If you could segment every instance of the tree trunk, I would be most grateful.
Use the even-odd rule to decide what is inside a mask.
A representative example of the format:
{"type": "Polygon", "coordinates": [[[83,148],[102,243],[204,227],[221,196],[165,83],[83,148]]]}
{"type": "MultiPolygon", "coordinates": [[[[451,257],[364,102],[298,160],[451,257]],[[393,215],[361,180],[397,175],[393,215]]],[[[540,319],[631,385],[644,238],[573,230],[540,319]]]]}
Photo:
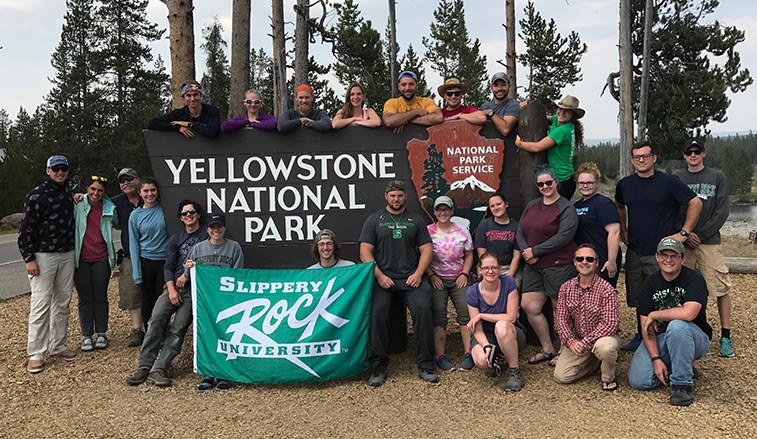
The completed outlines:
{"type": "Polygon", "coordinates": [[[619,114],[620,118],[620,140],[619,157],[620,163],[619,170],[620,178],[629,175],[633,172],[630,162],[631,150],[633,140],[632,84],[632,67],[631,26],[630,0],[620,0],[620,7],[619,39],[620,73],[620,110],[619,114]]]}
{"type": "Polygon", "coordinates": [[[309,18],[309,0],[297,0],[297,7],[298,11],[296,19],[295,38],[295,87],[300,84],[308,82],[308,70],[309,34],[307,21],[309,18]]]}
{"type": "Polygon", "coordinates": [[[507,73],[510,79],[511,86],[509,92],[508,98],[515,98],[517,94],[516,55],[515,42],[515,37],[516,33],[515,29],[516,25],[515,12],[515,0],[506,0],[505,9],[506,7],[506,53],[505,57],[506,63],[507,73]]]}
{"type": "Polygon", "coordinates": [[[195,79],[195,67],[193,9],[193,0],[163,0],[168,9],[169,32],[171,60],[171,79],[172,105],[176,108],[182,107],[184,103],[181,93],[181,84],[195,79]]]}
{"type": "MultiPolygon", "coordinates": [[[[537,99],[532,101],[521,111],[518,127],[518,133],[524,141],[538,141],[548,134],[548,125],[546,117],[546,110],[543,103],[537,99]]],[[[536,186],[534,174],[537,168],[547,163],[547,152],[533,153],[518,149],[521,190],[521,194],[524,204],[531,200],[540,196],[536,186]]]]}
{"type": "Polygon", "coordinates": [[[278,118],[287,108],[286,64],[286,46],[284,32],[283,0],[272,0],[272,14],[273,74],[274,93],[273,100],[273,109],[274,113],[278,118]]]}
{"type": "Polygon", "coordinates": [[[651,48],[652,28],[654,10],[652,0],[646,0],[644,28],[643,59],[641,84],[639,108],[637,137],[640,142],[647,139],[647,121],[649,85],[650,52],[651,48]]]}
{"type": "Polygon", "coordinates": [[[396,5],[395,0],[389,0],[389,9],[390,43],[390,82],[391,96],[396,97],[398,92],[397,87],[397,76],[399,72],[397,70],[396,26],[396,5]]]}
{"type": "Polygon", "coordinates": [[[231,75],[229,106],[228,118],[237,117],[245,113],[244,107],[238,103],[244,96],[245,90],[249,87],[250,77],[250,33],[251,11],[251,0],[233,0],[231,48],[231,75]]]}

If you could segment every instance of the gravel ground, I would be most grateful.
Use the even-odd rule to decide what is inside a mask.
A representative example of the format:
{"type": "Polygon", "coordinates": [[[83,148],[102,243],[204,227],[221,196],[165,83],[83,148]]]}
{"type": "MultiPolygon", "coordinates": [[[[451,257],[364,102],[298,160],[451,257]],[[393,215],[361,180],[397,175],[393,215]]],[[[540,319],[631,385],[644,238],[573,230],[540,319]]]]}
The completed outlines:
{"type": "MultiPolygon", "coordinates": [[[[444,373],[438,385],[426,384],[416,377],[412,350],[392,358],[389,381],[376,390],[365,385],[366,374],[351,379],[319,384],[283,386],[234,385],[230,391],[198,393],[195,388],[199,378],[192,373],[190,337],[171,371],[175,384],[165,390],[150,386],[128,387],[123,380],[137,365],[137,350],[126,346],[129,328],[127,315],[116,307],[116,284],[111,284],[111,345],[107,350],[80,354],[73,365],[53,360],[42,374],[30,375],[25,370],[25,340],[29,295],[0,302],[0,356],[5,383],[0,389],[0,438],[175,438],[285,437],[292,438],[343,437],[569,437],[757,437],[754,410],[757,405],[757,372],[755,367],[757,328],[757,275],[733,275],[735,359],[718,359],[716,341],[711,346],[712,352],[697,363],[702,377],[696,382],[696,402],[686,409],[668,406],[669,389],[641,392],[629,390],[626,377],[631,354],[621,354],[618,372],[620,391],[602,392],[597,373],[573,385],[561,386],[551,380],[552,369],[544,364],[533,366],[524,363],[536,350],[530,346],[521,359],[527,387],[515,395],[502,392],[503,378],[489,379],[481,371],[444,373]]],[[[463,350],[458,335],[450,325],[448,356],[459,360],[463,350]]],[[[69,346],[74,348],[80,336],[76,306],[72,306],[69,346]]],[[[621,305],[622,327],[627,333],[635,328],[632,311],[621,305]]],[[[716,307],[709,305],[710,322],[719,334],[716,307]]]]}

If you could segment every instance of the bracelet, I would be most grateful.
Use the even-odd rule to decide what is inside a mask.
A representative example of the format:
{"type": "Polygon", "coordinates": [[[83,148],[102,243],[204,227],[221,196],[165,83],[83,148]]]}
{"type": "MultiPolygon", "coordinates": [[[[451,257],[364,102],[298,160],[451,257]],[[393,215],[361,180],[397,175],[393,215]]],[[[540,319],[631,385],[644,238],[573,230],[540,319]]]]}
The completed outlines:
{"type": "Polygon", "coordinates": [[[651,357],[651,361],[653,362],[659,360],[661,361],[662,360],[660,356],[659,355],[657,356],[651,357]]]}
{"type": "Polygon", "coordinates": [[[462,275],[466,276],[466,278],[469,277],[469,274],[465,272],[461,272],[458,276],[459,277],[462,275]]]}

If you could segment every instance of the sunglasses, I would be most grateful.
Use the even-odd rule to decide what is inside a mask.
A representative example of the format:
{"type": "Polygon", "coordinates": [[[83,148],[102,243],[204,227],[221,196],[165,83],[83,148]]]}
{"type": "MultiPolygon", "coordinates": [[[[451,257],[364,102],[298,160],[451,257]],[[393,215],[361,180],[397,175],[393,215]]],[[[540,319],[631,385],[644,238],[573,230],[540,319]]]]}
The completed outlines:
{"type": "Polygon", "coordinates": [[[49,168],[54,172],[68,172],[69,168],[68,166],[62,165],[56,165],[49,168]]]}
{"type": "Polygon", "coordinates": [[[447,91],[446,94],[447,97],[457,96],[461,96],[462,95],[462,91],[447,91]]]}
{"type": "Polygon", "coordinates": [[[262,103],[262,100],[258,99],[246,99],[242,101],[242,102],[249,105],[258,105],[262,103]]]}
{"type": "Polygon", "coordinates": [[[91,175],[91,179],[92,181],[96,181],[103,182],[104,183],[108,181],[108,178],[95,175],[91,175]]]}
{"type": "Polygon", "coordinates": [[[553,185],[554,181],[555,180],[547,180],[549,181],[542,182],[538,182],[536,183],[539,188],[541,188],[545,186],[550,187],[553,185]]]}
{"type": "Polygon", "coordinates": [[[684,155],[689,156],[693,154],[694,155],[698,155],[702,154],[703,151],[700,149],[692,149],[684,152],[684,155]]]}
{"type": "Polygon", "coordinates": [[[119,183],[130,182],[134,180],[134,177],[130,176],[123,176],[119,178],[119,183]]]}
{"type": "Polygon", "coordinates": [[[188,209],[190,210],[182,211],[181,210],[180,215],[183,216],[188,216],[196,214],[198,212],[194,209],[188,209]]]}
{"type": "Polygon", "coordinates": [[[594,263],[596,260],[596,258],[591,256],[585,256],[587,257],[581,256],[576,256],[575,259],[575,261],[579,263],[584,262],[584,260],[589,263],[594,263]]]}

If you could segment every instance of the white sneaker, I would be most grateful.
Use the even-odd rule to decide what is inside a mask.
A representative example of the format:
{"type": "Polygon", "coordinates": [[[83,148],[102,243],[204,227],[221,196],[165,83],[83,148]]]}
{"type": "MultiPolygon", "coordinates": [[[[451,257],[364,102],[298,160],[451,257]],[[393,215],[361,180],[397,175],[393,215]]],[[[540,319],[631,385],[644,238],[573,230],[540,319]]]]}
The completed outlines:
{"type": "Polygon", "coordinates": [[[103,334],[99,334],[95,342],[94,347],[96,349],[104,349],[106,348],[108,344],[106,336],[103,334]]]}
{"type": "Polygon", "coordinates": [[[81,351],[86,351],[84,352],[92,351],[94,348],[93,342],[91,337],[84,336],[82,340],[81,345],[80,347],[81,351]]]}

